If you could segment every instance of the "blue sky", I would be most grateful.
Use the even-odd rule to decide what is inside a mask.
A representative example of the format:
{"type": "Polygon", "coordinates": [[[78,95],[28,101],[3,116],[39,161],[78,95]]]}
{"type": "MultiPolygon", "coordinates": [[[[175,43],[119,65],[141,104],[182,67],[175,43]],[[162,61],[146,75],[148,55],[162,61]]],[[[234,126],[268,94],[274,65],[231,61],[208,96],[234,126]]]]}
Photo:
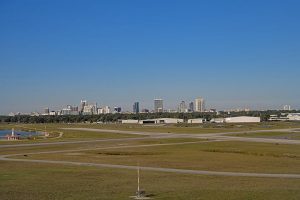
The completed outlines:
{"type": "Polygon", "coordinates": [[[300,108],[299,76],[300,72],[300,11],[300,0],[261,0],[257,1],[231,0],[196,1],[188,0],[126,0],[93,1],[57,0],[0,0],[0,52],[1,98],[0,114],[6,114],[11,111],[40,111],[46,106],[56,110],[68,104],[78,104],[82,98],[92,102],[97,101],[100,105],[121,106],[127,110],[131,110],[134,101],[140,101],[141,107],[153,109],[153,98],[159,97],[165,99],[165,108],[175,108],[181,100],[190,101],[199,96],[205,97],[208,107],[220,109],[247,107],[254,109],[271,108],[279,108],[288,103],[294,108],[300,108]]]}

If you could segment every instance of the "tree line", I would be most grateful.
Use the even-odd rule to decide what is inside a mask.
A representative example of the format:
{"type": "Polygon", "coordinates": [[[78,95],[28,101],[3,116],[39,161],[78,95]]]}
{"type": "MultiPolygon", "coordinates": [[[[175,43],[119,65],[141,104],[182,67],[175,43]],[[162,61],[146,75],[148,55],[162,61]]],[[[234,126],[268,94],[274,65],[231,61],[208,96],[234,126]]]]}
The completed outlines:
{"type": "MultiPolygon", "coordinates": [[[[271,115],[280,115],[281,113],[287,111],[268,110],[270,111],[260,111],[236,112],[202,113],[196,113],[198,112],[190,113],[148,113],[128,114],[120,113],[112,114],[90,115],[70,115],[48,116],[31,116],[27,115],[5,116],[0,116],[0,122],[5,123],[81,123],[86,122],[91,123],[98,122],[109,123],[113,123],[120,122],[120,120],[132,119],[139,120],[151,119],[160,118],[177,118],[184,119],[185,122],[189,119],[199,118],[203,118],[207,121],[209,121],[213,118],[220,118],[240,116],[246,116],[261,117],[261,121],[267,121],[271,115]]],[[[289,111],[292,112],[298,112],[296,111],[289,111]]]]}

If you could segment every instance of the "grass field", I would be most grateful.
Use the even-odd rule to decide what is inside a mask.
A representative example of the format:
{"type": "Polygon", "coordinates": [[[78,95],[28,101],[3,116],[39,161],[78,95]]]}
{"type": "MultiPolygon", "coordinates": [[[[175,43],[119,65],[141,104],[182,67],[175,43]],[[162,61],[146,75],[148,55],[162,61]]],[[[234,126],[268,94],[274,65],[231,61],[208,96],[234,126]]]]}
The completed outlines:
{"type": "MultiPolygon", "coordinates": [[[[140,166],[198,170],[234,172],[263,173],[292,174],[300,174],[300,145],[244,142],[232,141],[217,141],[186,138],[148,138],[144,136],[110,133],[68,130],[64,130],[60,128],[73,127],[96,128],[157,132],[192,133],[206,133],[209,129],[213,132],[232,132],[246,130],[268,129],[266,125],[258,124],[231,125],[227,127],[202,127],[198,126],[188,127],[171,126],[159,127],[129,126],[127,125],[47,124],[47,131],[52,132],[64,132],[63,137],[56,139],[27,140],[14,142],[1,141],[0,145],[72,141],[88,141],[83,143],[49,144],[42,146],[25,146],[0,148],[0,155],[20,154],[8,158],[50,160],[136,166],[138,162],[140,166]]],[[[136,192],[136,170],[118,169],[90,166],[73,166],[62,164],[16,162],[0,160],[0,200],[71,199],[128,199],[136,192]]],[[[179,173],[146,171],[142,171],[141,181],[143,189],[155,199],[194,199],[217,200],[232,199],[287,200],[300,199],[300,178],[264,178],[185,174],[179,173]]],[[[267,133],[251,133],[237,135],[243,137],[285,137],[289,134],[294,134],[292,139],[299,139],[294,135],[300,133],[269,132],[267,133]]],[[[0,125],[1,129],[19,128],[28,129],[43,129],[45,125],[6,125],[0,125]]],[[[269,129],[298,127],[299,123],[270,123],[269,129]]]]}
{"type": "MultiPolygon", "coordinates": [[[[139,162],[142,166],[172,168],[220,171],[248,172],[271,173],[300,173],[300,148],[296,145],[280,145],[256,143],[234,142],[220,142],[202,143],[201,143],[165,146],[143,147],[125,148],[121,146],[117,149],[112,149],[104,150],[100,149],[87,151],[80,151],[80,148],[76,154],[70,153],[62,153],[29,155],[26,159],[38,159],[55,160],[72,161],[98,163],[103,163],[127,165],[134,166],[139,162]]],[[[154,141],[137,141],[133,142],[128,142],[122,145],[135,145],[152,144],[154,141]]],[[[174,142],[161,140],[161,143],[174,142]]],[[[101,148],[105,146],[98,145],[101,148]]],[[[23,159],[23,156],[18,157],[23,159]]]]}
{"type": "MultiPolygon", "coordinates": [[[[109,129],[118,130],[141,131],[149,132],[182,133],[208,133],[231,132],[235,132],[244,131],[273,129],[296,128],[300,128],[300,122],[264,122],[264,123],[224,124],[209,124],[211,123],[203,124],[196,124],[192,125],[184,124],[177,124],[161,126],[130,125],[126,124],[87,124],[83,123],[79,124],[25,124],[0,124],[0,129],[8,129],[15,128],[24,129],[39,130],[44,131],[46,126],[46,130],[50,132],[66,132],[65,137],[73,137],[71,132],[65,131],[67,130],[62,131],[61,128],[90,128],[109,129]]],[[[83,135],[83,137],[94,137],[87,135],[83,135]]]]}
{"type": "Polygon", "coordinates": [[[285,139],[294,140],[300,140],[300,132],[262,132],[260,133],[251,133],[235,134],[231,134],[232,136],[247,137],[265,138],[285,139]]]}
{"type": "MultiPolygon", "coordinates": [[[[2,162],[0,166],[1,175],[0,178],[0,196],[1,200],[9,200],[14,199],[18,200],[47,199],[76,199],[80,200],[84,199],[101,200],[127,199],[136,192],[136,172],[128,170],[120,170],[102,169],[91,167],[75,167],[55,165],[25,163],[19,164],[6,162],[2,162]]],[[[157,173],[141,171],[141,184],[148,194],[152,195],[154,199],[178,199],[183,200],[190,199],[205,200],[209,199],[218,200],[231,199],[229,200],[251,199],[264,200],[268,199],[277,200],[298,200],[300,196],[299,186],[300,180],[292,179],[251,178],[206,176],[196,175],[188,175],[168,173],[157,173]]]]}

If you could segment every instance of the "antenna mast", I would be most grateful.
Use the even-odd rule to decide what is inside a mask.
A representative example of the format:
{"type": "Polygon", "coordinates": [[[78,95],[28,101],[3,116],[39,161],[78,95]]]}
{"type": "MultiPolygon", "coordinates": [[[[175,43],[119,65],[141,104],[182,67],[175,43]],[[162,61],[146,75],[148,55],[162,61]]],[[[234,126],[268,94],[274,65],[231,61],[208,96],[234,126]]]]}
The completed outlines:
{"type": "Polygon", "coordinates": [[[138,166],[138,173],[137,171],[138,175],[138,188],[137,189],[138,195],[139,197],[140,191],[140,166],[138,166]]]}

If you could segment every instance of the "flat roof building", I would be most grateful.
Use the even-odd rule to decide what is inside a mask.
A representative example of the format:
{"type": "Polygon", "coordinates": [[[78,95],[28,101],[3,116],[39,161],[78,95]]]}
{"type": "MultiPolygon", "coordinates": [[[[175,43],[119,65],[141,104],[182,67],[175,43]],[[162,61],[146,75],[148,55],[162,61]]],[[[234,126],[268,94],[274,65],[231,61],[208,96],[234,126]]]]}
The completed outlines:
{"type": "Polygon", "coordinates": [[[203,123],[203,118],[197,118],[195,119],[188,119],[188,123],[191,124],[199,124],[203,123]]]}
{"type": "Polygon", "coordinates": [[[225,123],[257,123],[261,121],[260,117],[243,116],[242,116],[238,116],[240,117],[231,117],[225,118],[225,123]]]}
{"type": "Polygon", "coordinates": [[[163,112],[163,99],[154,99],[154,112],[159,113],[159,112],[163,112]]]}
{"type": "Polygon", "coordinates": [[[184,122],[183,119],[173,118],[156,118],[158,119],[154,119],[140,120],[140,122],[138,123],[143,124],[173,124],[182,123],[184,122]]]}
{"type": "Polygon", "coordinates": [[[133,105],[133,113],[139,113],[140,111],[139,106],[139,102],[135,102],[133,105]]]}

